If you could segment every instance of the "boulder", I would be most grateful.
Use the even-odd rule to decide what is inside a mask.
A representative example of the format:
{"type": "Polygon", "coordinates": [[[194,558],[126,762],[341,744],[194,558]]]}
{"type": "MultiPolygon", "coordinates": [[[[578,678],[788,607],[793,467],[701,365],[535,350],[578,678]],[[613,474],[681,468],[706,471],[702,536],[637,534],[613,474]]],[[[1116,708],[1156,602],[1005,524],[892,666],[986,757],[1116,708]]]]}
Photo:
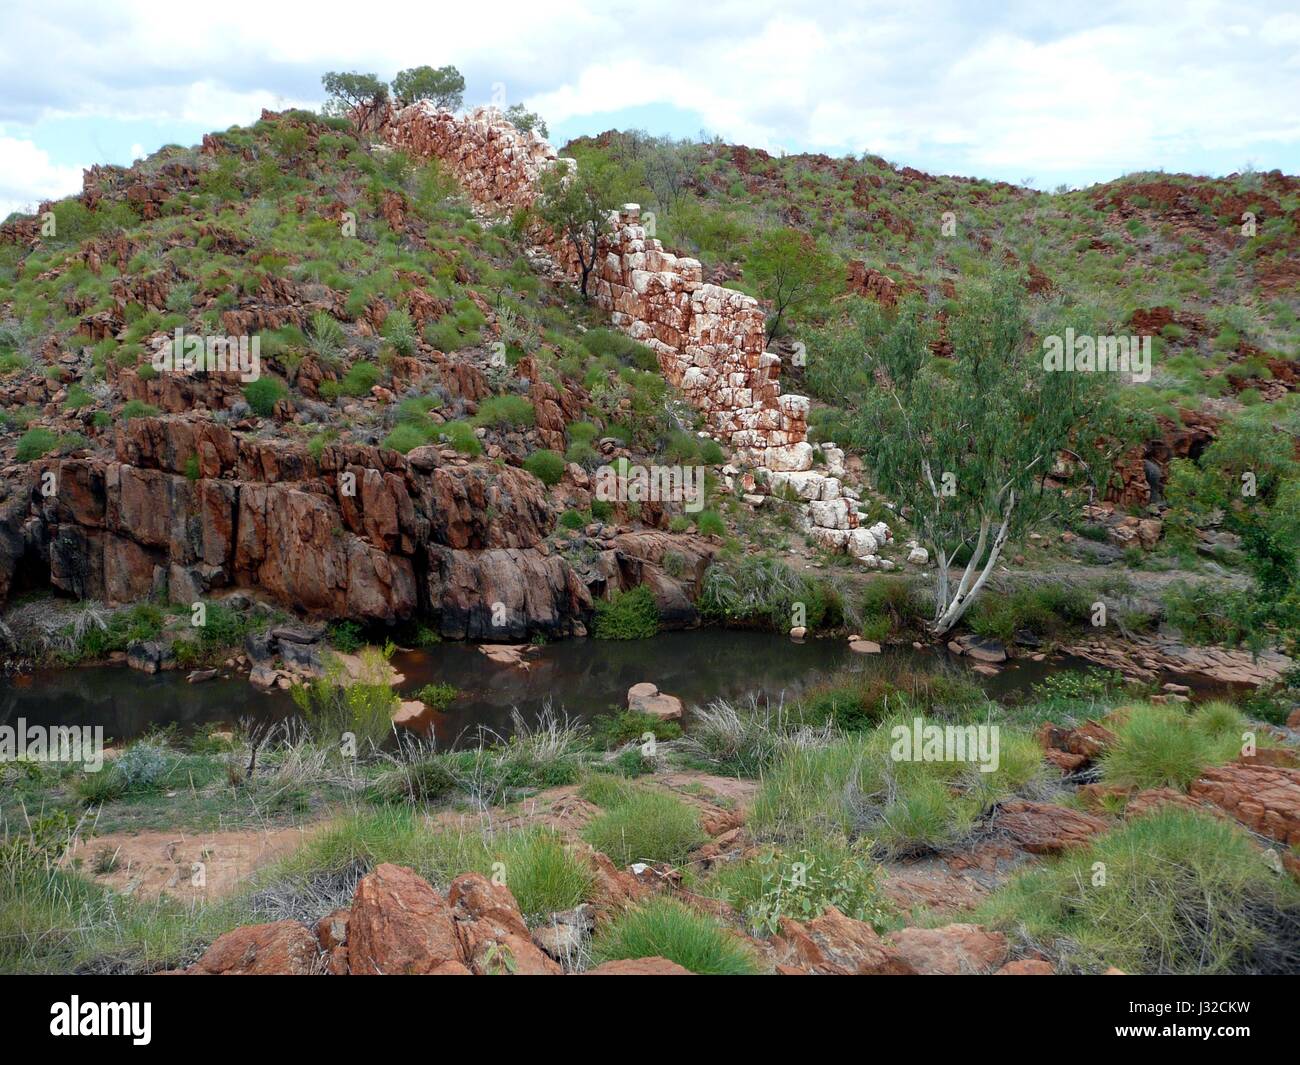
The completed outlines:
{"type": "Polygon", "coordinates": [[[1109,826],[1102,818],[1068,807],[1019,799],[1008,799],[999,806],[995,824],[1023,849],[1033,854],[1057,854],[1070,847],[1086,845],[1094,835],[1106,831],[1109,826]]]}
{"type": "Polygon", "coordinates": [[[663,957],[656,956],[644,958],[608,961],[587,970],[584,975],[631,975],[635,976],[648,975],[695,975],[687,969],[663,957]]]}
{"type": "Polygon", "coordinates": [[[996,971],[993,975],[1055,975],[1055,971],[1051,963],[1041,959],[1022,959],[1009,962],[996,971]]]}
{"type": "Polygon", "coordinates": [[[562,968],[534,943],[514,897],[506,886],[495,884],[478,873],[461,875],[452,882],[448,897],[456,930],[463,948],[463,954],[472,972],[478,975],[553,975],[562,973],[562,968]]]}
{"type": "Polygon", "coordinates": [[[920,975],[954,975],[987,974],[1006,962],[1009,947],[1003,933],[986,931],[982,926],[970,924],[951,924],[940,928],[908,927],[893,933],[887,938],[906,962],[920,975]]]}
{"type": "Polygon", "coordinates": [[[348,926],[348,946],[350,969],[353,975],[469,975],[462,946],[448,902],[414,871],[384,863],[362,879],[355,890],[348,926]]]}
{"type": "Polygon", "coordinates": [[[307,928],[295,921],[285,921],[237,928],[219,937],[187,972],[194,975],[310,975],[317,972],[320,950],[317,940],[307,928]]]}
{"type": "Polygon", "coordinates": [[[828,906],[819,917],[804,923],[782,918],[778,934],[772,941],[777,971],[784,974],[843,975],[911,975],[917,971],[894,945],[883,940],[869,924],[847,917],[833,906],[828,906]]]}
{"type": "Polygon", "coordinates": [[[1208,769],[1189,787],[1190,798],[1214,804],[1253,831],[1289,846],[1300,844],[1300,769],[1266,765],[1235,763],[1208,769]]]}
{"type": "Polygon", "coordinates": [[[683,703],[677,697],[661,693],[653,683],[641,682],[630,687],[627,694],[627,704],[629,711],[652,715],[666,721],[680,720],[683,714],[683,703]]]}

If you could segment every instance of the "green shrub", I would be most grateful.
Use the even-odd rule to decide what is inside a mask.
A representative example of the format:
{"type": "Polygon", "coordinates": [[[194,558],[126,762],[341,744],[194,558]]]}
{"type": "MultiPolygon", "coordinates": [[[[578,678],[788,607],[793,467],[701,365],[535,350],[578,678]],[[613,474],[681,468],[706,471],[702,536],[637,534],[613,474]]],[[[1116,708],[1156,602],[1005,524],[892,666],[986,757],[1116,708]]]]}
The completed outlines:
{"type": "Polygon", "coordinates": [[[262,377],[248,383],[244,389],[244,398],[253,412],[263,417],[272,417],[277,402],[286,395],[286,389],[279,379],[272,377],[262,377]]]}
{"type": "Polygon", "coordinates": [[[385,319],[381,332],[399,354],[405,356],[411,355],[415,348],[418,337],[416,330],[409,313],[404,310],[397,310],[389,313],[385,319]]]}
{"type": "Polygon", "coordinates": [[[678,867],[685,863],[690,851],[706,842],[694,809],[675,797],[660,791],[637,788],[631,790],[624,800],[606,811],[587,825],[582,838],[609,857],[621,869],[634,862],[664,862],[678,867]]]}
{"type": "Polygon", "coordinates": [[[473,422],[475,426],[491,428],[520,428],[535,424],[535,412],[530,402],[524,397],[512,394],[505,394],[486,398],[479,403],[473,422]]]}
{"type": "Polygon", "coordinates": [[[454,686],[446,683],[431,683],[423,686],[415,694],[416,698],[432,709],[439,711],[445,710],[460,692],[454,686]]]}
{"type": "Polygon", "coordinates": [[[650,957],[664,957],[694,973],[702,975],[748,975],[758,972],[756,961],[740,940],[712,919],[668,898],[654,898],[640,907],[622,913],[602,926],[592,941],[593,960],[597,962],[650,957]]]}
{"type": "Polygon", "coordinates": [[[123,405],[119,415],[121,421],[126,422],[136,418],[156,416],[159,412],[157,407],[137,399],[129,401],[123,405]]]}
{"type": "Polygon", "coordinates": [[[638,741],[647,733],[653,734],[657,740],[664,741],[679,738],[682,734],[682,727],[676,721],[668,721],[654,714],[627,710],[623,710],[599,716],[592,723],[593,734],[598,743],[607,748],[615,748],[634,741],[638,741]]]}
{"type": "Polygon", "coordinates": [[[475,432],[474,428],[470,423],[463,421],[454,421],[443,424],[438,431],[439,435],[447,441],[456,451],[469,456],[476,456],[482,453],[482,445],[475,432]]]}
{"type": "Polygon", "coordinates": [[[812,838],[800,847],[785,849],[769,845],[753,856],[724,866],[704,889],[710,895],[723,899],[743,915],[754,934],[776,934],[784,917],[803,922],[817,917],[830,905],[854,920],[867,921],[883,931],[890,911],[875,879],[879,866],[872,861],[867,846],[838,837],[812,838]]]}
{"type": "Polygon", "coordinates": [[[362,397],[370,394],[373,387],[379,383],[382,378],[382,372],[378,366],[373,363],[365,361],[357,361],[350,366],[343,378],[335,382],[325,382],[321,388],[321,393],[328,398],[336,396],[362,397]]]}
{"type": "Polygon", "coordinates": [[[1272,871],[1248,834],[1228,821],[1202,813],[1168,807],[1130,821],[1055,862],[1020,876],[983,904],[976,918],[1001,928],[1020,931],[1059,956],[1061,967],[1097,972],[1109,966],[1141,974],[1292,973],[1300,966],[1300,942],[1292,932],[1300,906],[1300,886],[1272,871]]]}
{"type": "Polygon", "coordinates": [[[561,480],[565,470],[565,462],[563,457],[556,452],[548,449],[539,449],[528,456],[524,463],[524,468],[548,486],[553,486],[561,480]]]}
{"type": "Polygon", "coordinates": [[[612,599],[598,601],[595,605],[592,632],[597,639],[644,639],[655,635],[659,629],[660,617],[653,595],[647,586],[641,584],[635,588],[615,593],[612,599]]]}
{"type": "Polygon", "coordinates": [[[382,446],[404,454],[429,442],[428,436],[417,427],[407,423],[402,423],[395,426],[393,430],[385,437],[382,446]]]}
{"type": "Polygon", "coordinates": [[[1241,752],[1243,722],[1234,723],[1226,732],[1214,725],[1221,717],[1198,719],[1201,726],[1178,706],[1140,705],[1129,709],[1123,721],[1115,727],[1116,741],[1101,755],[1100,764],[1103,777],[1109,783],[1125,787],[1148,788],[1173,787],[1185,790],[1208,766],[1227,762],[1241,752]]]}
{"type": "Polygon", "coordinates": [[[59,437],[50,430],[40,427],[28,429],[19,439],[16,456],[16,460],[20,462],[28,462],[46,455],[55,449],[59,443],[59,437]]]}

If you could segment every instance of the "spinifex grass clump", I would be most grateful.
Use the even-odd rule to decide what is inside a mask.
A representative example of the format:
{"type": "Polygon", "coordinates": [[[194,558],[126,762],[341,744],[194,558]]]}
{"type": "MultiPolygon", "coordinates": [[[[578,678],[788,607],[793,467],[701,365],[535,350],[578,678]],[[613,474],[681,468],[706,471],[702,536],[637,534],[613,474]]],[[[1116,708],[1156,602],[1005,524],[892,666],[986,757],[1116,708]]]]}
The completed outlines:
{"type": "Polygon", "coordinates": [[[612,804],[583,830],[583,838],[598,850],[604,852],[620,868],[635,862],[663,862],[676,866],[685,863],[690,851],[706,842],[696,811],[679,799],[660,791],[633,786],[622,790],[609,787],[603,799],[612,804]]]}
{"type": "Polygon", "coordinates": [[[1021,929],[1037,943],[1054,950],[1064,965],[1094,972],[1111,965],[1132,973],[1181,974],[1218,973],[1294,973],[1300,965],[1300,890],[1290,878],[1274,873],[1250,835],[1225,820],[1198,812],[1167,808],[1096,837],[1091,846],[1018,878],[990,899],[979,914],[980,919],[1008,929],[1021,929]]]}
{"type": "MultiPolygon", "coordinates": [[[[1044,773],[1041,749],[1032,735],[1000,726],[996,769],[984,773],[975,761],[894,758],[894,728],[913,730],[913,717],[893,717],[871,732],[853,734],[823,746],[794,746],[787,750],[766,776],[748,823],[758,837],[793,843],[813,835],[837,834],[871,839],[881,852],[898,857],[921,854],[958,842],[968,835],[977,818],[1000,799],[1037,785],[1044,773]]],[[[952,722],[923,721],[944,728],[952,722]]]]}
{"type": "Polygon", "coordinates": [[[698,975],[748,975],[758,972],[756,961],[740,940],[714,920],[668,898],[656,898],[635,909],[626,911],[601,927],[591,944],[594,962],[653,957],[664,957],[698,975]]]}
{"type": "Polygon", "coordinates": [[[1116,726],[1116,741],[1101,757],[1102,775],[1107,782],[1125,787],[1145,788],[1174,787],[1184,790],[1209,766],[1227,763],[1242,752],[1243,736],[1248,729],[1245,719],[1230,703],[1208,703],[1190,714],[1178,706],[1140,705],[1120,711],[1121,722],[1116,726]]]}

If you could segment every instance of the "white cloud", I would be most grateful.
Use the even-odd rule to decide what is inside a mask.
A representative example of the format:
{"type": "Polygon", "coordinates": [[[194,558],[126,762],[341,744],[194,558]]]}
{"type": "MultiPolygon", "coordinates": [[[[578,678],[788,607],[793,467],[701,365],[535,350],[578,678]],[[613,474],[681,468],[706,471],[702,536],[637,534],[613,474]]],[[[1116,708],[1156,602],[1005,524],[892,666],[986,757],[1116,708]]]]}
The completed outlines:
{"type": "Polygon", "coordinates": [[[14,211],[32,212],[42,200],[59,198],[81,190],[81,166],[58,166],[51,163],[47,153],[29,140],[16,139],[0,133],[0,220],[14,211]]]}
{"type": "Polygon", "coordinates": [[[697,112],[711,132],[759,147],[794,145],[835,153],[866,150],[963,173],[1013,170],[1028,174],[1147,168],[1215,152],[1294,159],[1300,150],[1300,13],[1270,10],[1269,0],[1102,0],[1046,7],[1029,0],[977,7],[952,0],[813,2],[794,6],[774,0],[664,0],[651,7],[624,0],[495,0],[489,5],[386,4],[371,11],[342,0],[272,4],[251,0],[177,7],[168,0],[123,0],[109,8],[95,0],[20,0],[6,13],[10,28],[0,43],[0,120],[23,124],[54,115],[106,115],[217,127],[254,120],[262,107],[308,106],[320,99],[319,74],[326,69],[362,69],[388,77],[405,65],[454,63],[467,75],[467,103],[485,101],[498,81],[554,124],[652,103],[697,112]]]}

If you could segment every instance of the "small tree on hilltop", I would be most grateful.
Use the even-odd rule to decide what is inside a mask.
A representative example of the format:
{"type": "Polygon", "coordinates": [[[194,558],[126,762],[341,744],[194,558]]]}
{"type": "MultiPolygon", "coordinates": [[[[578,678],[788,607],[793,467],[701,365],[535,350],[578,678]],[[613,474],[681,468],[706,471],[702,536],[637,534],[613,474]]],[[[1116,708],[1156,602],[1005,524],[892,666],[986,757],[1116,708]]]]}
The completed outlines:
{"type": "Polygon", "coordinates": [[[374,74],[363,74],[355,72],[330,72],[322,76],[322,84],[329,97],[325,106],[325,113],[353,117],[359,129],[363,132],[372,130],[378,126],[379,118],[389,99],[388,86],[374,74]]]}
{"type": "Polygon", "coordinates": [[[1067,503],[1065,496],[1044,486],[1062,450],[1087,444],[1119,451],[1133,435],[1133,425],[1116,402],[1114,374],[1044,371],[1042,354],[1033,347],[1017,279],[1003,278],[969,292],[949,322],[952,359],[934,358],[928,349],[915,302],[902,307],[892,328],[866,356],[878,386],[869,390],[859,414],[862,429],[872,441],[872,465],[879,489],[904,506],[934,557],[936,585],[932,632],[941,636],[957,623],[988,580],[1008,540],[1067,503]],[[970,552],[956,587],[951,584],[949,569],[966,550],[970,552]]]}
{"type": "Polygon", "coordinates": [[[763,233],[754,243],[746,259],[745,268],[746,276],[756,282],[760,296],[772,302],[772,311],[768,318],[766,340],[770,343],[779,332],[786,316],[829,299],[835,292],[843,273],[834,257],[808,235],[786,228],[776,228],[763,233]]]}
{"type": "Polygon", "coordinates": [[[461,106],[465,85],[465,79],[454,66],[448,65],[436,69],[426,64],[400,71],[392,80],[392,92],[399,106],[404,107],[423,99],[432,100],[440,109],[457,110],[461,106]]]}
{"type": "Polygon", "coordinates": [[[549,130],[544,120],[538,113],[527,110],[522,103],[516,103],[507,108],[504,113],[504,117],[514,125],[516,129],[524,132],[535,131],[544,139],[549,137],[549,130]]]}
{"type": "Polygon", "coordinates": [[[597,153],[584,158],[575,174],[572,168],[554,167],[544,174],[540,183],[538,214],[545,224],[573,247],[579,266],[581,295],[589,299],[588,285],[601,239],[613,231],[615,208],[632,193],[625,172],[597,153]]]}

